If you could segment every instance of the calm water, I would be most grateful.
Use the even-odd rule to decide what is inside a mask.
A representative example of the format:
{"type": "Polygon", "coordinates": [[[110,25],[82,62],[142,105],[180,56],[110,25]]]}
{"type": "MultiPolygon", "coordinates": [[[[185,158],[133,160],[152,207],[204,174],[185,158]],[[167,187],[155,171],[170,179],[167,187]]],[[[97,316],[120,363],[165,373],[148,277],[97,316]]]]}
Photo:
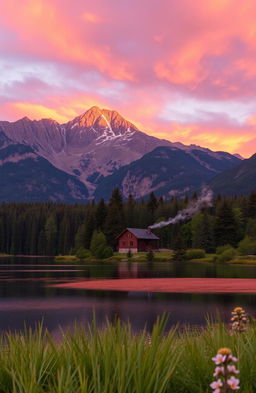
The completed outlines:
{"type": "Polygon", "coordinates": [[[170,317],[170,325],[178,322],[182,325],[187,324],[200,325],[204,323],[206,315],[214,316],[219,311],[225,320],[229,320],[230,313],[233,307],[240,305],[245,307],[248,312],[255,316],[256,295],[236,294],[217,295],[213,294],[184,294],[133,292],[123,292],[76,290],[53,288],[51,284],[84,279],[107,278],[186,277],[227,277],[256,278],[256,266],[231,266],[215,265],[208,263],[152,263],[94,263],[80,264],[56,263],[50,258],[21,258],[0,258],[0,330],[7,330],[22,329],[25,325],[34,327],[37,322],[43,321],[44,325],[54,333],[58,331],[60,326],[64,329],[70,328],[75,321],[85,323],[91,321],[95,311],[98,323],[102,324],[106,319],[114,320],[117,315],[124,321],[129,320],[135,330],[142,329],[146,323],[149,329],[158,316],[168,311],[170,317]]]}

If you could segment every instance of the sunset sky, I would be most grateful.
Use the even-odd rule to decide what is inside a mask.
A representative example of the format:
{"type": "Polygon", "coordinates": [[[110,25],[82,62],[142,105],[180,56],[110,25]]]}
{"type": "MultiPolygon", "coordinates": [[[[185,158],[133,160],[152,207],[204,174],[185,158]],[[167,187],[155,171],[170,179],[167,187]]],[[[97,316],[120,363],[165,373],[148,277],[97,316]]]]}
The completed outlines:
{"type": "Polygon", "coordinates": [[[54,0],[1,0],[0,13],[0,119],[12,121],[24,116],[34,119],[50,117],[60,122],[66,122],[95,105],[116,110],[148,134],[187,144],[195,143],[212,149],[239,153],[246,157],[256,152],[256,0],[54,0]]]}

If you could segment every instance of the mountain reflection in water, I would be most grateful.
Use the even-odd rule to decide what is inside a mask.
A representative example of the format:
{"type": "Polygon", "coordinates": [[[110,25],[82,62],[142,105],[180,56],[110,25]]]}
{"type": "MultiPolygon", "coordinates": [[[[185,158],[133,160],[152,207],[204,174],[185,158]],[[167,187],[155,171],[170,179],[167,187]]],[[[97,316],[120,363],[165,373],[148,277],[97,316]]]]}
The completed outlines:
{"type": "Polygon", "coordinates": [[[225,321],[229,320],[231,310],[237,305],[242,306],[253,315],[255,306],[256,295],[240,294],[182,294],[139,292],[130,292],[74,290],[50,287],[49,284],[106,278],[116,278],[191,277],[213,277],[256,278],[256,266],[247,266],[215,265],[208,263],[169,262],[159,263],[124,262],[114,263],[59,264],[48,258],[17,258],[0,258],[0,309],[1,313],[0,324],[1,330],[11,330],[22,329],[24,325],[33,327],[39,322],[43,322],[45,327],[55,333],[59,328],[66,329],[72,328],[74,322],[87,323],[91,321],[95,312],[98,324],[102,325],[107,319],[114,321],[117,315],[123,321],[130,321],[135,332],[146,325],[149,330],[158,316],[166,312],[170,315],[168,326],[178,323],[182,326],[186,324],[199,325],[204,324],[206,315],[213,316],[219,311],[225,321]]]}

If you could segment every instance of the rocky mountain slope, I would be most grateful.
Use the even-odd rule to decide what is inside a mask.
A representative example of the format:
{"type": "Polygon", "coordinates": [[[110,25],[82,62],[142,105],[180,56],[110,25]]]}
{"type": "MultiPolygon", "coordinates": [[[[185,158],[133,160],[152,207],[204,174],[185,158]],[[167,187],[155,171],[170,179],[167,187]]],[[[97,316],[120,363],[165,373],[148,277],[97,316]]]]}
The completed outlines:
{"type": "Polygon", "coordinates": [[[45,119],[37,121],[24,118],[13,123],[5,122],[0,122],[0,128],[11,140],[31,146],[37,154],[46,159],[54,166],[70,174],[75,176],[86,185],[92,195],[94,191],[95,185],[102,177],[110,174],[121,167],[139,158],[156,147],[163,145],[172,145],[171,142],[166,141],[153,137],[141,132],[131,123],[122,118],[117,112],[104,109],[102,110],[96,107],[93,107],[82,115],[65,124],[60,124],[53,120],[49,119],[45,119]]]}
{"type": "Polygon", "coordinates": [[[88,198],[88,192],[84,184],[74,177],[56,168],[45,159],[37,155],[30,146],[17,143],[13,143],[0,132],[0,198],[0,202],[6,201],[11,202],[20,202],[22,201],[37,202],[47,201],[72,203],[84,201],[88,198]]]}
{"type": "Polygon", "coordinates": [[[214,176],[224,168],[229,168],[237,164],[240,160],[230,154],[227,160],[227,153],[219,158],[210,155],[205,151],[193,149],[188,151],[179,149],[174,147],[158,147],[138,160],[128,165],[121,168],[111,175],[104,178],[97,188],[95,194],[96,199],[103,197],[108,199],[113,188],[118,187],[126,198],[130,193],[136,198],[146,196],[153,191],[156,195],[161,196],[170,197],[175,195],[182,196],[195,190],[214,176]]]}
{"type": "MultiPolygon", "coordinates": [[[[29,172],[37,173],[37,187],[47,187],[45,176],[40,177],[46,170],[47,162],[49,166],[48,170],[52,179],[62,179],[68,188],[69,181],[76,185],[62,191],[58,198],[53,188],[42,194],[46,199],[65,201],[65,191],[69,200],[72,193],[71,188],[78,187],[79,191],[74,199],[93,199],[95,194],[99,196],[110,176],[120,177],[120,173],[127,171],[123,167],[136,162],[158,147],[168,147],[176,150],[176,155],[170,158],[171,164],[166,167],[166,180],[160,180],[168,182],[168,172],[173,166],[180,174],[180,178],[188,179],[187,173],[191,173],[191,169],[185,166],[197,162],[197,166],[205,175],[193,174],[204,181],[208,178],[208,174],[214,175],[236,164],[241,160],[225,152],[216,152],[193,145],[189,146],[160,139],[148,135],[114,111],[93,107],[81,115],[66,124],[61,124],[51,119],[31,120],[26,117],[15,122],[0,121],[0,142],[1,154],[7,154],[6,158],[1,165],[11,164],[13,176],[16,169],[22,179],[26,179],[24,186],[36,179],[29,178],[29,172]],[[2,150],[10,145],[12,146],[10,155],[2,150]],[[23,165],[26,157],[29,166],[23,165]],[[69,176],[64,180],[63,175],[69,176]],[[176,157],[180,154],[180,158],[176,157]]],[[[126,194],[129,187],[123,185],[134,182],[133,192],[139,197],[145,194],[146,188],[139,189],[140,180],[130,170],[129,174],[122,183],[126,194]]],[[[9,200],[8,188],[12,185],[10,173],[5,170],[5,178],[3,186],[6,190],[5,199],[9,200]]],[[[170,193],[173,184],[175,193],[179,187],[185,187],[185,180],[177,183],[170,183],[170,193]]],[[[33,192],[24,192],[23,199],[31,200],[33,192]]],[[[154,175],[163,173],[162,167],[155,166],[154,175]]],[[[190,189],[194,181],[186,186],[190,189]]],[[[148,190],[156,187],[148,185],[148,190]]]]}
{"type": "Polygon", "coordinates": [[[217,193],[228,195],[245,195],[251,192],[256,190],[256,153],[253,156],[240,162],[238,165],[223,172],[218,175],[211,180],[209,184],[216,194],[217,193]]]}

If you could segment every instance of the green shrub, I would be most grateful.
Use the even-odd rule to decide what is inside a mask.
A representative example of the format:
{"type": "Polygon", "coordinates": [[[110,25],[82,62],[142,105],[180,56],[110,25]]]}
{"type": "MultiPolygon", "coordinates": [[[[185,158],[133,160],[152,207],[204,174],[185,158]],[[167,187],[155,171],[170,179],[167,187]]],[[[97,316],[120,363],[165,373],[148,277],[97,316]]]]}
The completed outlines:
{"type": "Polygon", "coordinates": [[[80,259],[84,259],[90,257],[91,255],[90,251],[82,247],[78,249],[76,253],[76,257],[80,259]]]}
{"type": "Polygon", "coordinates": [[[237,255],[237,251],[232,247],[231,246],[228,248],[224,249],[224,250],[221,254],[217,254],[215,261],[220,262],[227,262],[231,260],[237,255]]]}
{"type": "Polygon", "coordinates": [[[107,245],[107,243],[105,235],[101,232],[95,231],[93,234],[90,247],[91,252],[94,257],[98,259],[103,259],[111,257],[113,255],[113,251],[112,248],[107,245]]]}
{"type": "Polygon", "coordinates": [[[132,253],[130,249],[129,249],[127,253],[127,257],[128,259],[132,258],[132,253]]]}
{"type": "Polygon", "coordinates": [[[239,242],[238,246],[238,250],[240,255],[255,255],[256,253],[256,241],[247,236],[244,239],[239,242]]]}
{"type": "Polygon", "coordinates": [[[108,246],[104,248],[103,255],[104,255],[103,258],[109,258],[113,256],[113,249],[109,246],[108,246]]]}
{"type": "Polygon", "coordinates": [[[185,256],[186,254],[186,259],[190,260],[193,259],[197,259],[204,258],[205,256],[205,251],[202,249],[189,249],[188,251],[187,249],[185,256]]]}
{"type": "Polygon", "coordinates": [[[229,244],[225,244],[227,245],[220,246],[216,248],[216,253],[217,255],[222,254],[225,250],[229,249],[233,249],[233,247],[229,244]]]}
{"type": "Polygon", "coordinates": [[[152,250],[149,250],[146,255],[146,258],[148,262],[152,262],[154,259],[154,254],[152,250]]]}

